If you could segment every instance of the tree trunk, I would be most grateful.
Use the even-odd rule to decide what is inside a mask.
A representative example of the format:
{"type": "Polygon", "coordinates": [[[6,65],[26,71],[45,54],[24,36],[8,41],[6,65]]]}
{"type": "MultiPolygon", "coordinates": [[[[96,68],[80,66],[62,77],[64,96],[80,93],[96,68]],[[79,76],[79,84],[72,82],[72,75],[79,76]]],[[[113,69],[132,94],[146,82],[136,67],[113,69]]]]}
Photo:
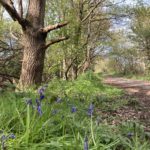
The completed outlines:
{"type": "Polygon", "coordinates": [[[20,87],[24,87],[32,85],[40,84],[42,80],[42,76],[44,64],[45,53],[45,49],[43,48],[45,44],[45,37],[36,31],[35,33],[32,28],[28,30],[30,31],[25,31],[23,37],[24,52],[22,66],[21,74],[20,79],[19,85],[20,87]]]}
{"type": "Polygon", "coordinates": [[[41,32],[39,32],[40,28],[44,27],[45,6],[45,0],[31,0],[29,4],[29,6],[27,16],[27,20],[31,23],[24,29],[23,30],[23,35],[22,44],[24,47],[23,59],[22,66],[21,74],[19,84],[20,88],[25,87],[33,85],[37,85],[41,83],[42,79],[42,75],[43,71],[45,54],[45,50],[44,48],[46,40],[46,33],[45,35],[41,32]]]}

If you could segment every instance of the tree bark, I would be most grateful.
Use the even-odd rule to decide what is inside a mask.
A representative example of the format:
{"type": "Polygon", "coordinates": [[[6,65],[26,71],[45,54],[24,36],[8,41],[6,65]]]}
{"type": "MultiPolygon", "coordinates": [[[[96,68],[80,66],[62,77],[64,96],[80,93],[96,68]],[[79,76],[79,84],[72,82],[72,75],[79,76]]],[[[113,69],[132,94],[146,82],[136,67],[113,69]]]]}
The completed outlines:
{"type": "Polygon", "coordinates": [[[45,0],[30,0],[26,19],[30,22],[30,24],[26,26],[26,27],[23,31],[22,45],[24,46],[24,52],[22,66],[21,74],[19,84],[20,87],[26,87],[28,86],[40,84],[42,80],[42,76],[44,64],[45,52],[44,46],[46,45],[46,33],[39,32],[40,28],[44,27],[45,6],[45,0]]]}
{"type": "Polygon", "coordinates": [[[22,68],[19,85],[21,88],[24,87],[32,85],[40,84],[42,81],[42,76],[44,64],[45,53],[45,49],[43,48],[45,45],[46,37],[37,31],[33,31],[35,30],[32,28],[30,29],[27,30],[29,31],[24,31],[23,40],[22,40],[24,47],[24,53],[23,57],[22,68]]]}

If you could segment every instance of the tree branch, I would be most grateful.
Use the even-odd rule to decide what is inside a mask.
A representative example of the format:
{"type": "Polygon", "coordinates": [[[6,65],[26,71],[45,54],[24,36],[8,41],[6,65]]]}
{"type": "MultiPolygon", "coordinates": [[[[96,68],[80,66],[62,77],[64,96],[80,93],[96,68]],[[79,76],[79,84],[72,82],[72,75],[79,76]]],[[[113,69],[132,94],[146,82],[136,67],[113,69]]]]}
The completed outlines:
{"type": "Polygon", "coordinates": [[[0,73],[0,76],[4,77],[13,78],[19,79],[19,77],[14,75],[4,74],[5,73],[0,73]]]}
{"type": "Polygon", "coordinates": [[[118,14],[120,15],[116,14],[111,14],[111,16],[105,17],[103,18],[91,19],[91,22],[101,21],[110,20],[118,20],[122,18],[129,17],[129,15],[125,14],[118,14]]]}
{"type": "Polygon", "coordinates": [[[59,23],[54,25],[50,25],[46,27],[40,29],[40,31],[44,32],[42,33],[47,33],[53,30],[55,30],[63,27],[67,25],[69,23],[67,22],[63,23],[59,23]]]}
{"type": "Polygon", "coordinates": [[[21,17],[20,16],[16,10],[14,6],[12,1],[10,0],[0,0],[0,4],[5,8],[14,21],[18,21],[21,26],[24,27],[25,27],[25,19],[24,19],[21,17]]]}
{"type": "Polygon", "coordinates": [[[0,63],[2,61],[6,61],[10,60],[15,57],[14,53],[13,55],[3,58],[0,57],[0,63]]]}
{"type": "Polygon", "coordinates": [[[19,14],[22,19],[23,16],[23,9],[22,0],[18,0],[18,8],[19,14]]]}
{"type": "Polygon", "coordinates": [[[106,0],[102,0],[98,2],[91,10],[85,17],[86,18],[83,18],[82,22],[86,21],[93,12],[99,5],[105,1],[106,0]]]}
{"type": "Polygon", "coordinates": [[[44,48],[46,49],[51,45],[56,44],[54,43],[58,43],[65,40],[69,39],[69,36],[65,37],[61,37],[57,39],[50,40],[46,45],[44,48]]]}

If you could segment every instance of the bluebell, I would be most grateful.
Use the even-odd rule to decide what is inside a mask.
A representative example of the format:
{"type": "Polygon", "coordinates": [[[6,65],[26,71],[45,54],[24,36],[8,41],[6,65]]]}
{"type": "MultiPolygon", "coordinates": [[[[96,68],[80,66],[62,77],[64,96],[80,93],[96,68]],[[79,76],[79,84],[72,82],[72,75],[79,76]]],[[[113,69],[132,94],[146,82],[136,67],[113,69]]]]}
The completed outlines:
{"type": "Polygon", "coordinates": [[[40,95],[40,100],[44,99],[46,97],[44,95],[40,95]]]}
{"type": "Polygon", "coordinates": [[[91,103],[88,109],[88,112],[87,112],[89,116],[92,116],[94,111],[94,105],[91,103]]]}
{"type": "Polygon", "coordinates": [[[28,99],[30,100],[26,100],[26,104],[28,105],[32,105],[33,103],[32,104],[32,99],[28,99]]]}
{"type": "Polygon", "coordinates": [[[40,115],[42,115],[41,104],[39,100],[37,99],[36,98],[37,110],[40,115]]]}
{"type": "Polygon", "coordinates": [[[84,150],[89,150],[88,143],[88,139],[86,135],[84,142],[84,150]]]}
{"type": "Polygon", "coordinates": [[[77,112],[77,108],[73,106],[71,109],[72,114],[73,113],[77,112]]]}

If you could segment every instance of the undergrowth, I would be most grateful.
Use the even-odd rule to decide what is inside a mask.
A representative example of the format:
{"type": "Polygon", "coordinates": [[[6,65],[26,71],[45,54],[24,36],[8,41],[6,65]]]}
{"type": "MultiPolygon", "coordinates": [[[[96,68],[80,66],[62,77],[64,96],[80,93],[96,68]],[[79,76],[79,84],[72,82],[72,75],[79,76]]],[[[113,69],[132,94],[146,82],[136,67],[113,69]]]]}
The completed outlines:
{"type": "Polygon", "coordinates": [[[16,149],[21,150],[80,150],[129,150],[146,150],[150,149],[150,143],[148,143],[148,138],[141,125],[132,121],[124,122],[117,126],[111,125],[106,121],[99,119],[103,116],[98,116],[97,110],[100,109],[106,111],[115,110],[127,104],[127,100],[122,100],[123,91],[102,84],[101,77],[92,73],[88,73],[81,76],[75,81],[66,81],[55,79],[46,85],[43,85],[38,91],[30,90],[27,92],[2,92],[0,98],[0,128],[1,146],[2,150],[12,150],[16,149]]]}

